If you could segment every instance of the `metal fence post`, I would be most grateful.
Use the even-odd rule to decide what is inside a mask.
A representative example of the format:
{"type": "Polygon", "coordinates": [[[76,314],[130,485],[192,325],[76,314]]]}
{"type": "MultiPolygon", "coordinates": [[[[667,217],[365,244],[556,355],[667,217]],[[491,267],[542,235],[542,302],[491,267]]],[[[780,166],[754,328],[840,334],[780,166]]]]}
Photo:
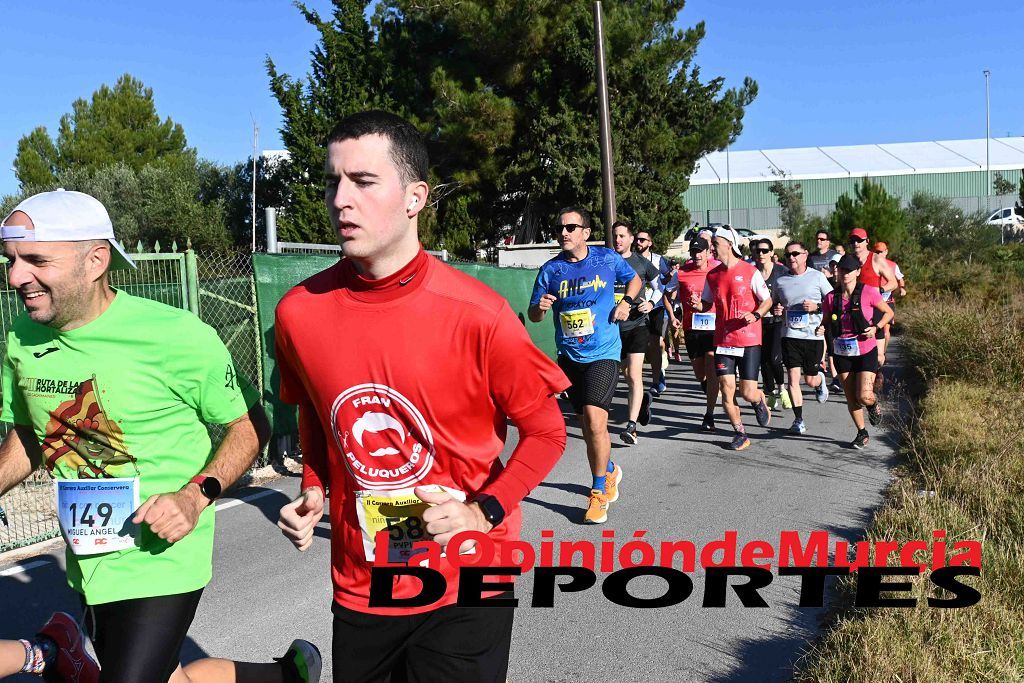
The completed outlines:
{"type": "Polygon", "coordinates": [[[266,207],[265,212],[266,250],[267,253],[279,253],[276,222],[276,209],[273,207],[266,207]]]}
{"type": "Polygon", "coordinates": [[[197,265],[195,252],[191,249],[186,249],[185,254],[187,297],[188,310],[197,316],[201,315],[200,314],[199,291],[197,265]]]}

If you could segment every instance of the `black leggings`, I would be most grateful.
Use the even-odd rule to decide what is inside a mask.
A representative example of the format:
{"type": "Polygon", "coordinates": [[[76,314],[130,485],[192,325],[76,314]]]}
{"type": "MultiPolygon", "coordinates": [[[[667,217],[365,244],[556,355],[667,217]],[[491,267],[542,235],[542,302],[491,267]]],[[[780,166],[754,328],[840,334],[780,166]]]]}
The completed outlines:
{"type": "Polygon", "coordinates": [[[179,664],[181,647],[195,615],[203,589],[189,593],[124,600],[90,606],[84,605],[86,630],[93,643],[101,669],[100,683],[158,683],[167,681],[179,664]]]}
{"type": "Polygon", "coordinates": [[[784,325],[781,320],[771,322],[762,319],[762,349],[760,367],[764,391],[768,393],[773,393],[777,386],[785,385],[785,378],[781,346],[784,329],[784,325]]]}

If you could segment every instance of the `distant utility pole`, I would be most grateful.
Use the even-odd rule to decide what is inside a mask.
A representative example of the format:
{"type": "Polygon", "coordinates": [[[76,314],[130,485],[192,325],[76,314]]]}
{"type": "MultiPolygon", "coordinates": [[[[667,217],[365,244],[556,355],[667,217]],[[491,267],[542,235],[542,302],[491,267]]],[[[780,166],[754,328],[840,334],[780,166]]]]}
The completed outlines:
{"type": "Polygon", "coordinates": [[[251,228],[252,232],[251,245],[251,251],[255,253],[256,245],[256,202],[257,204],[256,193],[257,163],[258,145],[258,137],[259,127],[253,117],[253,136],[252,177],[251,214],[251,228]]]}
{"type": "Polygon", "coordinates": [[[733,223],[732,214],[731,189],[731,181],[730,154],[731,141],[727,146],[726,150],[727,190],[727,221],[729,226],[732,227],[733,223]]]}
{"type": "Polygon", "coordinates": [[[599,129],[602,175],[603,217],[606,235],[605,243],[609,247],[613,246],[611,227],[616,218],[616,206],[609,104],[606,77],[602,10],[600,0],[595,0],[593,8],[595,31],[595,52],[599,113],[599,129]]]}

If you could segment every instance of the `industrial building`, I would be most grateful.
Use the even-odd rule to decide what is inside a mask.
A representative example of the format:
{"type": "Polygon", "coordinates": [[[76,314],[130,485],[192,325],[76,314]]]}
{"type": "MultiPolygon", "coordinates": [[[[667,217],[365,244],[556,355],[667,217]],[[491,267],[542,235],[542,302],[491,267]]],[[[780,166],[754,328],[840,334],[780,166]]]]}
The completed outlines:
{"type": "Polygon", "coordinates": [[[867,176],[906,203],[919,191],[949,198],[961,209],[971,212],[1012,206],[1017,195],[992,196],[991,181],[998,174],[1016,186],[1024,168],[1024,137],[1003,137],[984,139],[718,152],[702,157],[683,197],[693,222],[702,224],[725,223],[754,230],[774,229],[780,225],[778,203],[768,187],[779,178],[800,184],[805,205],[811,215],[826,215],[833,210],[836,200],[844,193],[853,196],[855,185],[867,176]]]}

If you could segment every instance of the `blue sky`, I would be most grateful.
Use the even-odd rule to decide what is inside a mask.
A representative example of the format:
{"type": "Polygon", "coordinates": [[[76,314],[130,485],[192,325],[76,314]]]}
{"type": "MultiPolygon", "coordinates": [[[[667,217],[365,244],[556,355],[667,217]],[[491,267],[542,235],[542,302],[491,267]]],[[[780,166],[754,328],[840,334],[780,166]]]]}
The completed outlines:
{"type": "MultiPolygon", "coordinates": [[[[696,57],[705,80],[721,74],[733,86],[748,74],[759,82],[760,94],[746,115],[743,133],[733,149],[747,149],[985,137],[985,99],[983,69],[990,68],[992,136],[1024,135],[1024,75],[1020,55],[1024,2],[1001,0],[986,2],[884,2],[836,3],[808,2],[769,3],[690,0],[679,18],[683,26],[705,21],[708,34],[696,57]]],[[[15,192],[18,184],[11,169],[18,139],[39,124],[55,133],[60,116],[70,110],[72,102],[128,71],[154,90],[158,112],[183,124],[189,143],[205,157],[227,164],[244,159],[251,153],[253,117],[260,128],[260,149],[280,148],[280,111],[269,91],[263,60],[270,54],[282,72],[305,74],[317,35],[288,1],[274,0],[158,3],[86,3],[69,1],[3,0],[6,34],[0,48],[6,106],[0,120],[0,195],[15,192]]],[[[309,0],[307,4],[328,14],[328,0],[309,0]]]]}

